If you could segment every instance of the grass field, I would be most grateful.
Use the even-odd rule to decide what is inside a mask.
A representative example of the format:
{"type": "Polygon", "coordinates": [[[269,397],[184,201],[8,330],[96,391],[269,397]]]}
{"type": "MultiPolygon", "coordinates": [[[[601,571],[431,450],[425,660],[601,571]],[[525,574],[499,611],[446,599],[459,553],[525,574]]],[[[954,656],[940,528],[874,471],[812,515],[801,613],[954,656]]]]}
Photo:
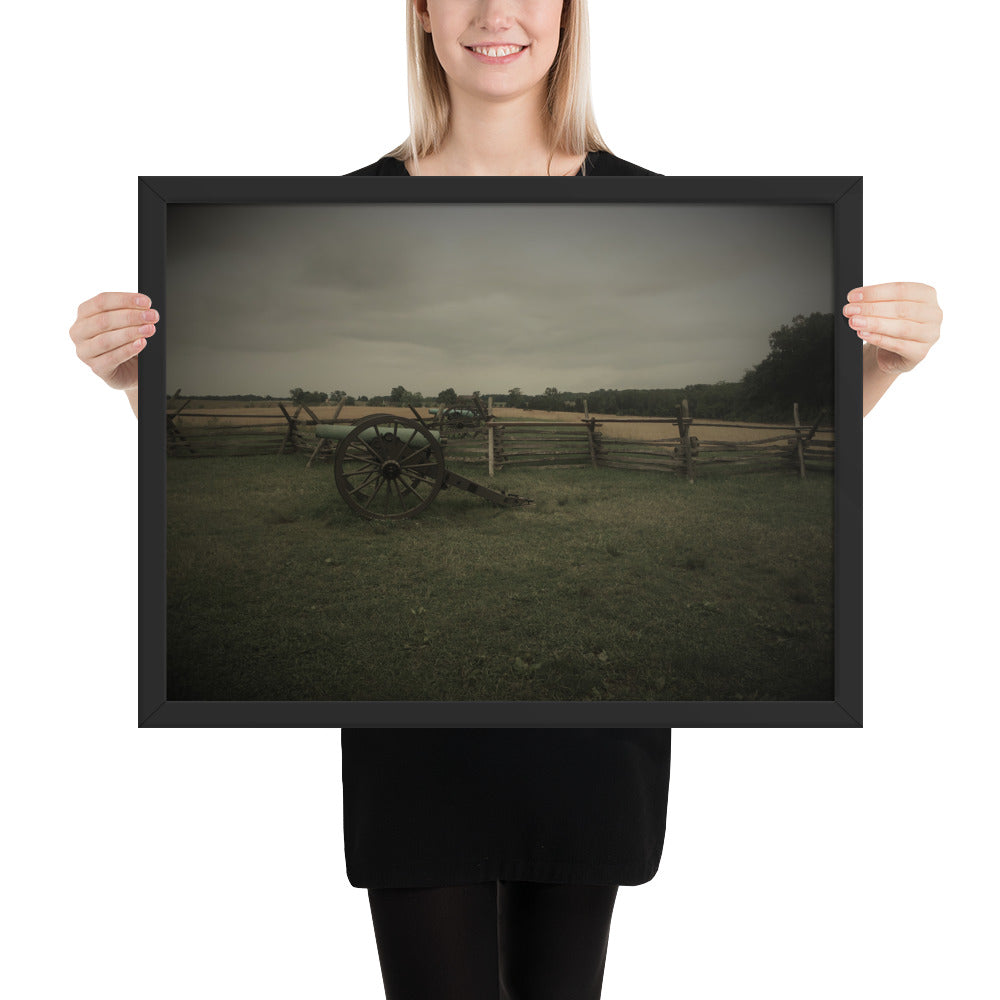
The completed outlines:
{"type": "MultiPolygon", "coordinates": [[[[501,509],[468,494],[446,489],[418,519],[374,523],[353,516],[337,492],[329,464],[306,469],[303,455],[168,461],[168,697],[174,700],[670,700],[827,699],[832,697],[833,477],[822,473],[800,480],[791,472],[707,475],[693,484],[673,475],[586,468],[503,471],[494,484],[537,500],[527,509],[501,509]]],[[[487,483],[486,470],[463,465],[462,473],[487,483]]]]}

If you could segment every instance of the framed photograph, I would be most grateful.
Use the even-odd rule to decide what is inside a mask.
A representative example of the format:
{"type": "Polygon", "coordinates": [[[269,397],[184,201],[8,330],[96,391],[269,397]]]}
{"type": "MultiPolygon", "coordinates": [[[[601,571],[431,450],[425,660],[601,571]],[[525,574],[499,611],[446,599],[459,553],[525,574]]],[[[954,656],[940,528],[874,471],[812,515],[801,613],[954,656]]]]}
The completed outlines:
{"type": "Polygon", "coordinates": [[[861,177],[395,178],[140,177],[139,182],[140,285],[162,316],[141,365],[139,726],[389,726],[474,727],[861,726],[861,344],[840,312],[848,291],[861,284],[861,177]]]}

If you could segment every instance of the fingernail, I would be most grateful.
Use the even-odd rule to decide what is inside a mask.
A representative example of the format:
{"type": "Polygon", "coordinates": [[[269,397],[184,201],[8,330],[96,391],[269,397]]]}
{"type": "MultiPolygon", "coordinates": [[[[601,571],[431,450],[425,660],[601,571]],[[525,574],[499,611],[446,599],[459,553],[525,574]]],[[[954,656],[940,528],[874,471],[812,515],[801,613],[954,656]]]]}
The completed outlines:
{"type": "Polygon", "coordinates": [[[151,304],[151,300],[147,296],[143,295],[140,295],[135,298],[135,305],[140,308],[148,308],[151,304]]]}
{"type": "Polygon", "coordinates": [[[866,318],[861,316],[854,316],[850,321],[852,325],[856,328],[864,329],[868,326],[868,322],[866,318]]]}
{"type": "Polygon", "coordinates": [[[848,300],[854,302],[862,301],[863,297],[863,292],[859,289],[855,289],[850,292],[848,296],[848,300]]]}
{"type": "Polygon", "coordinates": [[[861,307],[857,305],[849,305],[844,308],[844,314],[849,317],[857,315],[861,312],[861,307]]]}

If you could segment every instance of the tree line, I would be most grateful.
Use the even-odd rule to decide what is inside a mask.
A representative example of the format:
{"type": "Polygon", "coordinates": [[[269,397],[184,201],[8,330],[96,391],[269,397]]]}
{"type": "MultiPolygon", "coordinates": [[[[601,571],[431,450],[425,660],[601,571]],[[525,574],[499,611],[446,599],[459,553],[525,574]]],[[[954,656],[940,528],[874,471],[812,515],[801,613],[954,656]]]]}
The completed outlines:
{"type": "Polygon", "coordinates": [[[561,391],[549,386],[542,395],[525,396],[519,388],[510,389],[506,397],[493,396],[496,403],[532,409],[585,411],[621,416],[674,417],[680,404],[686,398],[692,418],[707,420],[788,421],[792,403],[798,403],[803,420],[815,419],[824,409],[830,422],[834,416],[834,318],[832,313],[814,312],[808,316],[798,315],[769,335],[769,353],[761,362],[746,371],[740,380],[686,385],[679,388],[641,389],[599,389],[585,393],[561,391]]]}
{"type": "MultiPolygon", "coordinates": [[[[803,421],[813,420],[824,408],[832,422],[834,377],[834,314],[815,312],[807,316],[799,315],[769,335],[769,352],[761,362],[746,371],[740,380],[688,385],[678,388],[638,389],[598,389],[585,392],[560,390],[552,385],[539,394],[525,394],[519,386],[497,393],[479,393],[485,397],[492,394],[495,405],[534,410],[584,412],[585,406],[590,412],[622,416],[673,417],[682,400],[687,399],[693,419],[788,421],[792,403],[798,402],[803,421]]],[[[454,387],[446,387],[432,397],[398,384],[383,396],[350,395],[340,389],[327,392],[291,388],[288,398],[295,404],[318,405],[343,401],[345,405],[402,406],[450,405],[459,399],[454,387]]],[[[273,397],[247,394],[238,396],[204,396],[207,399],[269,400],[273,397]]]]}

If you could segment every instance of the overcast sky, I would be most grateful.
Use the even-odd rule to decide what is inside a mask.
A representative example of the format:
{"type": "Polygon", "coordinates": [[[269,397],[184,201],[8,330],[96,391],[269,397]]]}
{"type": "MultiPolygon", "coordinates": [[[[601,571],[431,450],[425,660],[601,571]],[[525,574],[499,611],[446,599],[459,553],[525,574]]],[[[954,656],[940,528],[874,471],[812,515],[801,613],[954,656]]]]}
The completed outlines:
{"type": "Polygon", "coordinates": [[[580,392],[601,388],[657,388],[736,379],[768,353],[768,335],[799,313],[833,312],[832,213],[827,206],[599,205],[369,205],[171,206],[168,211],[166,323],[167,390],[193,396],[251,393],[285,396],[292,387],[354,395],[387,395],[396,384],[431,396],[450,386],[460,393],[504,393],[515,385],[530,395],[551,386],[580,392]]]}

